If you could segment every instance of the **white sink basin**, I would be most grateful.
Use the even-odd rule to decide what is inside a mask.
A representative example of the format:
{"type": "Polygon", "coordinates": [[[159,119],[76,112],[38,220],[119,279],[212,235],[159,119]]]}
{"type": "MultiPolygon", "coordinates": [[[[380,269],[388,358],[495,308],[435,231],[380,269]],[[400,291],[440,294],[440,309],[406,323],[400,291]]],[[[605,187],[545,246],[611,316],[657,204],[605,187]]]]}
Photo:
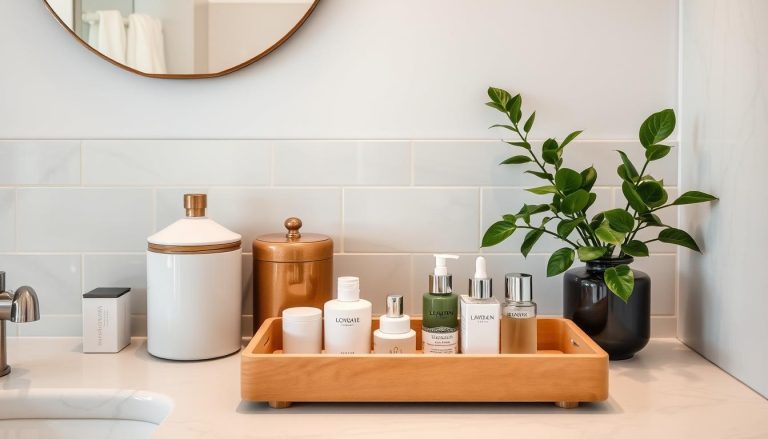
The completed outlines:
{"type": "Polygon", "coordinates": [[[0,438],[28,439],[93,438],[128,438],[132,439],[149,438],[161,422],[171,411],[173,404],[171,399],[163,395],[141,391],[110,389],[36,389],[32,390],[0,390],[0,438]]]}

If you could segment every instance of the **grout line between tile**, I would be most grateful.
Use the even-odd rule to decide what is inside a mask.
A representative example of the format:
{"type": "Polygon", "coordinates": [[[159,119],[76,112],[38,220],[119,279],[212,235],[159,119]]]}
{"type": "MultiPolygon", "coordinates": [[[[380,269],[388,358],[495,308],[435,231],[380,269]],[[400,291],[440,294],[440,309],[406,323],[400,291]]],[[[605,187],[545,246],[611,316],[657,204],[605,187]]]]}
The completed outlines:
{"type": "Polygon", "coordinates": [[[81,273],[80,286],[80,294],[84,293],[85,285],[85,255],[81,253],[80,257],[80,261],[81,265],[80,269],[81,273]]]}
{"type": "Polygon", "coordinates": [[[157,219],[158,215],[157,213],[158,209],[157,204],[157,188],[152,188],[152,208],[150,209],[152,216],[151,220],[152,228],[153,233],[158,230],[157,225],[157,219]]]}
{"type": "Polygon", "coordinates": [[[415,186],[415,158],[414,160],[415,152],[415,146],[413,141],[412,140],[409,144],[410,162],[410,186],[415,186]]]}
{"type": "MultiPolygon", "coordinates": [[[[479,186],[478,191],[478,201],[477,220],[478,218],[477,226],[477,230],[476,241],[481,242],[483,234],[483,209],[484,205],[483,194],[483,188],[479,186]]],[[[484,253],[484,251],[481,247],[479,250],[480,253],[484,253]]]]}
{"type": "Polygon", "coordinates": [[[19,250],[18,244],[19,238],[19,201],[18,203],[19,195],[19,189],[14,187],[14,241],[13,246],[14,252],[19,250]]]}
{"type": "Polygon", "coordinates": [[[341,230],[340,243],[339,247],[342,255],[345,253],[346,230],[345,229],[346,225],[345,216],[345,206],[346,192],[346,188],[342,187],[340,193],[341,191],[341,200],[340,205],[341,213],[340,211],[341,230]]]}
{"type": "Polygon", "coordinates": [[[79,145],[79,155],[80,153],[79,159],[80,167],[79,171],[80,175],[80,187],[84,186],[84,155],[83,151],[84,149],[83,140],[80,140],[79,145]]]}
{"type": "Polygon", "coordinates": [[[270,181],[269,186],[274,188],[275,184],[276,154],[276,145],[273,141],[270,146],[270,170],[269,168],[270,176],[270,181]]]}

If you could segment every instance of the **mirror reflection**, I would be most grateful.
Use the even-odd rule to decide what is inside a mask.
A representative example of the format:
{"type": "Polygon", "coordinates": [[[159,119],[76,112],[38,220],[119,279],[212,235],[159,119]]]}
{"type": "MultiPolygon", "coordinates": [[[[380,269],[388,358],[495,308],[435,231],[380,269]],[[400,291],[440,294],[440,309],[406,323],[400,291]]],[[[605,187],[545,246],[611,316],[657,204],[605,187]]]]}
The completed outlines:
{"type": "Polygon", "coordinates": [[[293,32],[313,9],[316,0],[46,0],[51,9],[59,18],[81,41],[117,63],[146,74],[159,75],[211,75],[235,68],[268,52],[293,32]]]}

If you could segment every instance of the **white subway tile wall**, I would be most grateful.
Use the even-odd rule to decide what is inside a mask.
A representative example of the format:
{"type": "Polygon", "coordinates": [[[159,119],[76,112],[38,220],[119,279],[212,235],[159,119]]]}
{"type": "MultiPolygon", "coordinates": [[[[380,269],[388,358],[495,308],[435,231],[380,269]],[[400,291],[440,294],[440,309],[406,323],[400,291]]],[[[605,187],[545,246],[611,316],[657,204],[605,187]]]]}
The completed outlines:
{"type": "MultiPolygon", "coordinates": [[[[541,314],[557,315],[562,312],[561,277],[547,278],[544,271],[549,253],[563,245],[545,236],[526,259],[520,253],[521,234],[498,246],[482,249],[479,244],[486,227],[522,205],[547,200],[522,190],[540,182],[522,172],[524,165],[497,165],[516,151],[500,141],[474,140],[436,141],[378,140],[117,140],[53,141],[0,141],[0,156],[13,168],[26,170],[0,176],[0,256],[0,270],[8,271],[8,288],[31,284],[40,294],[42,319],[38,323],[10,326],[11,334],[73,336],[80,335],[80,294],[98,286],[131,286],[134,335],[146,334],[146,290],[145,259],[146,237],[183,216],[182,195],[191,191],[208,193],[209,215],[227,227],[243,235],[243,334],[251,332],[252,276],[251,242],[256,235],[282,230],[285,217],[300,216],[306,231],[329,234],[335,241],[335,275],[360,275],[363,297],[373,302],[375,312],[382,312],[386,294],[404,294],[407,313],[421,313],[421,296],[427,289],[427,277],[433,268],[433,252],[457,252],[462,259],[450,263],[457,292],[465,293],[476,255],[486,255],[497,295],[503,292],[503,274],[512,271],[532,272],[535,277],[535,296],[541,314]]],[[[565,151],[569,166],[583,168],[594,165],[598,172],[596,210],[625,204],[615,176],[620,148],[639,161],[643,150],[635,141],[575,140],[565,151]]],[[[635,266],[653,277],[654,334],[674,336],[677,259],[674,247],[653,242],[653,257],[638,260],[635,266]]],[[[664,179],[672,196],[676,195],[677,167],[676,153],[666,160],[654,163],[653,174],[664,179]]],[[[669,226],[678,223],[675,209],[669,209],[660,215],[669,226]]]]}

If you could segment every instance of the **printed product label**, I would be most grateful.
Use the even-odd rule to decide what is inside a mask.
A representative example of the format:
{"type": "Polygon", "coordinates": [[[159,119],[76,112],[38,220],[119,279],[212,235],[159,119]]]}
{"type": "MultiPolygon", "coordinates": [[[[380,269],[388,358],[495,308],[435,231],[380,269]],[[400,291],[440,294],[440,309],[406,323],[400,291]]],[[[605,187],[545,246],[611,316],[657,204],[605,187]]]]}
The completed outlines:
{"type": "Polygon", "coordinates": [[[512,307],[505,307],[502,312],[503,316],[506,317],[517,318],[521,319],[530,318],[536,317],[536,312],[532,309],[519,309],[512,307]]]}
{"type": "Polygon", "coordinates": [[[454,354],[458,353],[458,332],[456,328],[439,327],[435,328],[423,329],[422,334],[422,349],[424,353],[443,354],[454,354]]]}

